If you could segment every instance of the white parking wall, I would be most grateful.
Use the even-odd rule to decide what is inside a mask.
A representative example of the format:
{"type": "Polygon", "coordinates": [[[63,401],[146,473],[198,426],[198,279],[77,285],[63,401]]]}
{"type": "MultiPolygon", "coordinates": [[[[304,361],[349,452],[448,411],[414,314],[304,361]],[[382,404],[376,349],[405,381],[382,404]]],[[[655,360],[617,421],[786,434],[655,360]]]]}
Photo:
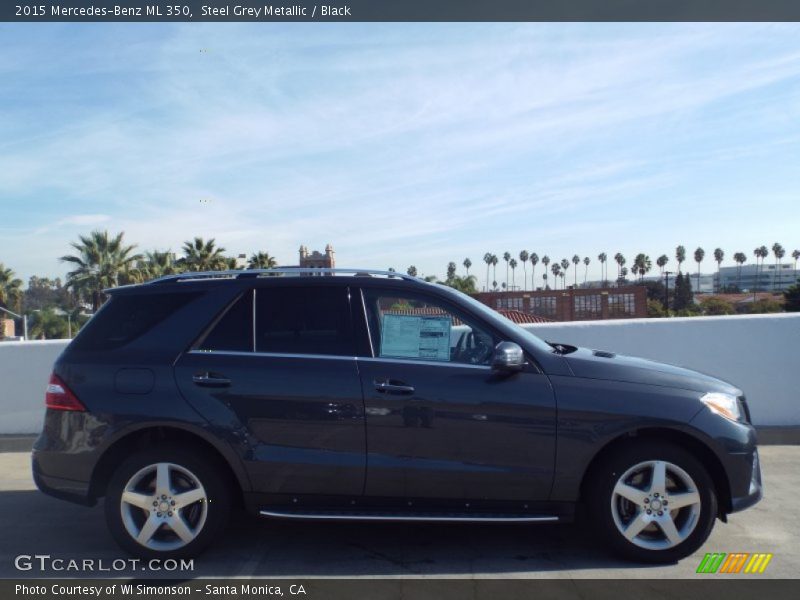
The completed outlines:
{"type": "MultiPolygon", "coordinates": [[[[545,324],[525,326],[546,340],[639,356],[690,368],[730,381],[746,392],[755,425],[800,426],[800,314],[617,320],[545,324]]],[[[53,363],[68,341],[0,342],[0,434],[25,434],[38,432],[41,428],[44,409],[44,391],[53,363]]]]}

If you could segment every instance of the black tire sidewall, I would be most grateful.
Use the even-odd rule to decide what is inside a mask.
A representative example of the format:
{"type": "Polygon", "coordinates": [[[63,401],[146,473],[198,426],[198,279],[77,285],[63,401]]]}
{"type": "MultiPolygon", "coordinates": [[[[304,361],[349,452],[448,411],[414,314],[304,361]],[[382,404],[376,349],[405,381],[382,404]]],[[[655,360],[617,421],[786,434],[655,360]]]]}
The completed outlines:
{"type": "Polygon", "coordinates": [[[188,558],[199,554],[224,530],[230,513],[231,497],[224,474],[217,461],[204,453],[170,445],[164,445],[140,451],[126,460],[115,470],[108,484],[104,503],[105,515],[108,528],[116,542],[127,552],[138,557],[148,559],[188,558]],[[142,468],[160,462],[169,462],[186,468],[197,477],[207,494],[208,513],[203,528],[194,540],[180,548],[167,551],[160,551],[144,547],[131,537],[122,520],[120,507],[121,495],[130,478],[142,468]]]}
{"type": "Polygon", "coordinates": [[[592,475],[586,500],[587,508],[593,524],[602,541],[618,554],[630,560],[648,563],[671,563],[692,554],[707,540],[714,526],[718,511],[718,504],[714,482],[700,461],[689,452],[674,444],[666,442],[642,442],[628,444],[620,448],[601,463],[592,475]],[[636,464],[651,460],[659,460],[673,463],[688,473],[697,486],[701,499],[701,509],[696,527],[686,540],[674,547],[662,550],[651,550],[639,547],[627,540],[617,528],[611,512],[611,500],[614,488],[620,476],[636,464]]]}

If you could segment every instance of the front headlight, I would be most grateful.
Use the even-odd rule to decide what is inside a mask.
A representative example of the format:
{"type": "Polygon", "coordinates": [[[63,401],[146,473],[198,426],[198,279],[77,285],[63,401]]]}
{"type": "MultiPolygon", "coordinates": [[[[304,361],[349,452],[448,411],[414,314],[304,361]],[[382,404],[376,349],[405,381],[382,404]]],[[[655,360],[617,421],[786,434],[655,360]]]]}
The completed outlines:
{"type": "Polygon", "coordinates": [[[700,400],[708,406],[715,413],[734,421],[743,421],[743,416],[738,399],[734,396],[728,394],[717,392],[711,392],[703,395],[700,400]]]}

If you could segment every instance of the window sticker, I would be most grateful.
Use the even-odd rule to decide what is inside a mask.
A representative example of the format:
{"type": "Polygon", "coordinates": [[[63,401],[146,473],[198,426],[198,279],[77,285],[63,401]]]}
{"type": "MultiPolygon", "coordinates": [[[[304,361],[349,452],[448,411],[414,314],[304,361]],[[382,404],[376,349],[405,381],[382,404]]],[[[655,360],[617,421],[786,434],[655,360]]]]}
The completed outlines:
{"type": "Polygon", "coordinates": [[[446,316],[430,316],[400,315],[387,313],[382,316],[381,341],[381,357],[407,358],[442,361],[450,361],[450,338],[452,326],[451,318],[446,316]]]}

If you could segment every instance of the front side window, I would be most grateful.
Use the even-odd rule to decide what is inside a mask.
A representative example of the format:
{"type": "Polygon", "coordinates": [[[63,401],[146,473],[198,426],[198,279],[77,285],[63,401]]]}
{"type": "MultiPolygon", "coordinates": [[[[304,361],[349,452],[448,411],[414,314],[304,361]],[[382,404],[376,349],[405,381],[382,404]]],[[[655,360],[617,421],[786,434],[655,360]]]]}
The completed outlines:
{"type": "Polygon", "coordinates": [[[348,292],[345,287],[310,287],[262,288],[256,290],[255,350],[262,353],[307,354],[354,356],[354,339],[350,315],[348,292]]]}
{"type": "Polygon", "coordinates": [[[491,334],[463,315],[455,313],[445,305],[426,297],[385,291],[365,290],[364,294],[374,352],[377,357],[476,365],[489,365],[496,341],[491,334]]]}

